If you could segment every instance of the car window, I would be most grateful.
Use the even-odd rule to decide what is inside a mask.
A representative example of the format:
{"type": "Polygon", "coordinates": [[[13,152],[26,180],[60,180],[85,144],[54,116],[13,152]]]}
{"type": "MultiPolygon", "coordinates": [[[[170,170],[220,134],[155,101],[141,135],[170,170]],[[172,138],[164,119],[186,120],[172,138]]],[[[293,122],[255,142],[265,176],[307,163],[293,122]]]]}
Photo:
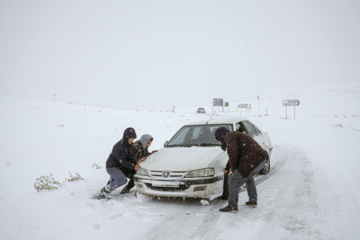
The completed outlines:
{"type": "Polygon", "coordinates": [[[215,131],[220,127],[225,127],[232,131],[232,125],[195,125],[193,126],[185,126],[180,129],[173,137],[169,142],[167,146],[168,147],[181,146],[185,147],[198,146],[219,146],[222,144],[215,139],[215,131]]]}
{"type": "Polygon", "coordinates": [[[246,133],[245,129],[240,122],[239,122],[235,124],[236,128],[236,131],[243,132],[241,133],[246,133]]]}
{"type": "Polygon", "coordinates": [[[190,128],[185,128],[183,129],[182,129],[177,133],[175,137],[173,137],[171,143],[175,145],[180,145],[184,144],[184,140],[187,135],[189,134],[190,128]]]}
{"type": "Polygon", "coordinates": [[[198,127],[197,128],[193,128],[192,132],[191,130],[192,134],[191,132],[191,137],[189,138],[194,139],[200,138],[199,137],[202,131],[202,129],[198,127]]]}
{"type": "Polygon", "coordinates": [[[248,121],[243,121],[242,124],[243,125],[245,129],[247,134],[253,138],[261,134],[261,132],[252,124],[248,121]]]}

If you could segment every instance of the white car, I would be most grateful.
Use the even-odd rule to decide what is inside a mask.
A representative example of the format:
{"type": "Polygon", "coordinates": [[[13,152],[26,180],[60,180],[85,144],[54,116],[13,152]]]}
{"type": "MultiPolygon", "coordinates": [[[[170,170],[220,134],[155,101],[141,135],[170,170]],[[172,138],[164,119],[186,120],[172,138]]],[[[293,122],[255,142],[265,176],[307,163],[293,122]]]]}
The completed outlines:
{"type": "MultiPolygon", "coordinates": [[[[268,133],[261,130],[246,118],[232,118],[228,119],[212,120],[185,125],[167,142],[162,149],[148,157],[147,160],[140,164],[140,168],[134,178],[138,193],[151,196],[170,197],[195,198],[214,199],[228,192],[227,180],[224,184],[224,168],[228,160],[228,154],[221,149],[221,143],[215,139],[215,130],[220,127],[225,127],[232,131],[240,131],[249,135],[254,139],[271,155],[272,145],[268,133]]],[[[267,174],[270,170],[270,159],[268,159],[266,164],[259,174],[267,174]]]]}
{"type": "Polygon", "coordinates": [[[200,107],[200,108],[197,109],[197,113],[205,113],[206,112],[205,109],[200,107]]]}

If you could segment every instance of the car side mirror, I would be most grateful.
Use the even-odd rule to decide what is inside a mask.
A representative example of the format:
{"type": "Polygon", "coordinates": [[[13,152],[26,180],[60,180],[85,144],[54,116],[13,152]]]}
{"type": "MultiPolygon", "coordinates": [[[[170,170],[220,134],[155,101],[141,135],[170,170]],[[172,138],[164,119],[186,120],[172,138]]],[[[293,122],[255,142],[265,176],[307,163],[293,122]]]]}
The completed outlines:
{"type": "Polygon", "coordinates": [[[168,145],[169,141],[167,141],[164,143],[164,147],[166,147],[168,145]]]}

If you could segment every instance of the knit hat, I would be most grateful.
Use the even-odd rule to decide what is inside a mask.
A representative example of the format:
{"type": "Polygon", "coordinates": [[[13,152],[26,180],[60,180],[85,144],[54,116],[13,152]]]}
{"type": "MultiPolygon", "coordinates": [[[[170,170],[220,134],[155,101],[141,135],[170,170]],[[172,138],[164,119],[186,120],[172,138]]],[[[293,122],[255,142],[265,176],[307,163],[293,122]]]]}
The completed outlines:
{"type": "Polygon", "coordinates": [[[226,134],[230,132],[226,127],[222,127],[218,128],[215,132],[215,136],[216,140],[221,141],[222,145],[221,147],[223,151],[226,151],[226,147],[225,138],[226,134]]]}
{"type": "Polygon", "coordinates": [[[130,127],[130,128],[125,129],[123,136],[123,137],[126,141],[126,143],[129,139],[130,138],[132,137],[135,138],[137,137],[136,133],[134,129],[130,127]]]}

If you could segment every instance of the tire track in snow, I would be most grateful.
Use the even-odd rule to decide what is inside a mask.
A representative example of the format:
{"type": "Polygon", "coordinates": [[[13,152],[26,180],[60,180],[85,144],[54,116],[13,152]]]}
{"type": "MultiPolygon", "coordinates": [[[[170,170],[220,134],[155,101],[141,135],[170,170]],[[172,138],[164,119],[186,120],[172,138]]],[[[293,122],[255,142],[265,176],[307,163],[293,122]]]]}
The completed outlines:
{"type": "MultiPolygon", "coordinates": [[[[220,222],[222,218],[228,216],[224,213],[219,212],[218,209],[224,207],[228,202],[224,200],[215,199],[205,211],[200,211],[199,208],[204,208],[200,206],[200,200],[194,200],[188,203],[191,203],[185,207],[184,211],[179,212],[175,212],[165,218],[165,220],[155,227],[147,237],[150,239],[160,239],[158,238],[167,239],[171,238],[178,239],[192,239],[197,240],[204,239],[221,239],[221,231],[216,230],[216,225],[220,222]]],[[[290,151],[285,147],[287,151],[281,151],[283,147],[281,146],[277,146],[278,150],[274,151],[272,158],[274,159],[278,159],[272,167],[270,173],[266,175],[259,175],[255,177],[256,186],[264,182],[277,172],[278,170],[282,168],[291,155],[291,149],[290,151]]],[[[252,216],[252,211],[248,213],[252,216]]],[[[246,192],[244,189],[240,192],[246,192]]]]}
{"type": "MultiPolygon", "coordinates": [[[[260,175],[260,177],[255,179],[255,182],[257,186],[265,181],[277,172],[286,162],[289,158],[291,154],[291,151],[282,151],[280,156],[276,156],[277,152],[274,152],[275,155],[278,160],[273,166],[271,166],[270,172],[266,175],[260,175]]],[[[276,146],[274,146],[280,148],[280,149],[284,147],[276,146]]],[[[274,156],[271,157],[274,158],[274,156]]]]}
{"type": "MultiPolygon", "coordinates": [[[[215,228],[217,224],[222,218],[226,216],[224,213],[218,212],[218,209],[225,206],[227,203],[227,201],[216,201],[211,207],[198,228],[195,233],[191,237],[191,239],[220,239],[220,234],[215,228]]],[[[279,159],[271,168],[270,172],[266,175],[257,175],[255,178],[255,182],[257,186],[264,182],[277,172],[286,162],[291,154],[291,152],[287,151],[281,155],[279,159]]],[[[244,188],[239,192],[247,192],[244,188]]]]}

